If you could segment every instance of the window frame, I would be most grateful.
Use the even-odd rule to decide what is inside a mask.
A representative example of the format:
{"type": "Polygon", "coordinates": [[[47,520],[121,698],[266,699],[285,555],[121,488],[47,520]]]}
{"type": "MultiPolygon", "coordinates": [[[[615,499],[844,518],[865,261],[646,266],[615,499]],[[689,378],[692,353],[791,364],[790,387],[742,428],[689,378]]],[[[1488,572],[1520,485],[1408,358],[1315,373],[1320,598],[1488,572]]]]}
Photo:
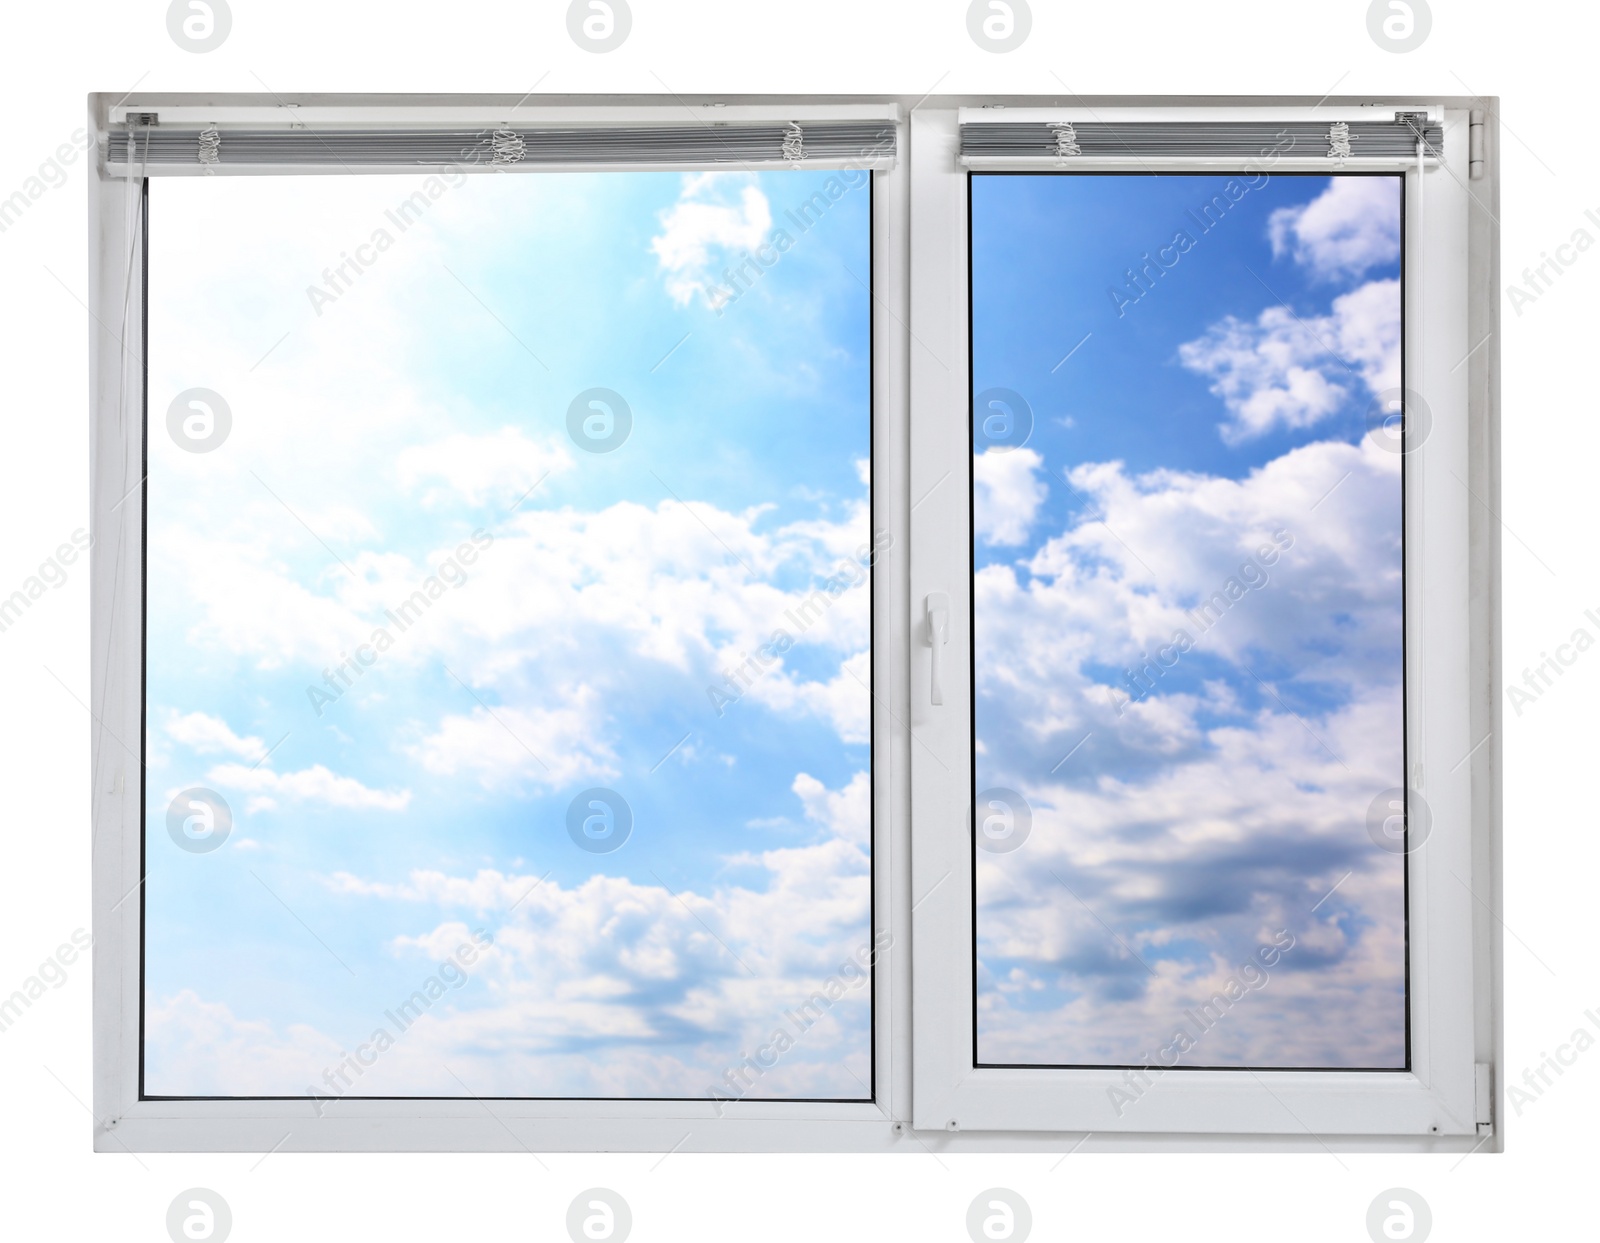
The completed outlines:
{"type": "MultiPolygon", "coordinates": [[[[901,153],[893,167],[872,171],[872,526],[893,536],[873,572],[873,933],[890,937],[873,979],[874,1098],[871,1102],[347,1099],[319,1111],[310,1099],[142,1099],[139,1088],[142,881],[142,745],[143,653],[145,411],[139,180],[107,170],[106,135],[125,113],[205,109],[222,123],[283,114],[273,95],[146,95],[89,97],[99,156],[89,182],[91,503],[92,849],[94,930],[94,1145],[97,1151],[1062,1151],[1087,1130],[1004,1103],[943,1108],[940,1029],[926,1018],[950,967],[933,914],[946,910],[928,878],[969,798],[945,805],[919,782],[939,723],[928,721],[921,602],[940,570],[934,543],[949,536],[931,517],[965,519],[965,505],[921,504],[941,469],[950,418],[965,449],[966,358],[963,296],[944,301],[952,271],[965,280],[965,224],[954,230],[942,176],[966,185],[954,162],[954,125],[960,105],[1053,106],[1054,100],[1029,98],[726,96],[715,109],[667,96],[452,97],[446,100],[360,95],[307,97],[301,119],[324,124],[492,124],[514,106],[521,122],[713,123],[813,114],[895,119],[901,153]],[[959,366],[943,374],[926,347],[952,331],[959,366]]],[[[1472,922],[1472,1015],[1460,1037],[1478,1063],[1499,1063],[1498,784],[1498,524],[1472,515],[1469,616],[1473,738],[1492,733],[1461,776],[1470,780],[1471,854],[1465,864],[1483,903],[1472,922]]],[[[1155,1111],[1131,1110],[1143,1132],[1098,1126],[1091,1147],[1191,1151],[1254,1147],[1318,1152],[1324,1145],[1466,1151],[1478,1135],[1329,1127],[1325,1135],[1211,1114],[1211,1096],[1184,1091],[1193,1100],[1184,1127],[1151,1125],[1155,1111]]],[[[1460,377],[1470,385],[1471,444],[1461,459],[1480,496],[1497,503],[1495,337],[1460,377]]],[[[1483,273],[1497,261],[1497,232],[1478,212],[1460,255],[1460,281],[1472,276],[1473,341],[1498,324],[1483,273]]],[[[1185,112],[1202,101],[1118,101],[1185,112]]],[[[1494,202],[1493,125],[1482,199],[1494,202]]],[[[1254,101],[1279,108],[1310,100],[1254,101]]]]}

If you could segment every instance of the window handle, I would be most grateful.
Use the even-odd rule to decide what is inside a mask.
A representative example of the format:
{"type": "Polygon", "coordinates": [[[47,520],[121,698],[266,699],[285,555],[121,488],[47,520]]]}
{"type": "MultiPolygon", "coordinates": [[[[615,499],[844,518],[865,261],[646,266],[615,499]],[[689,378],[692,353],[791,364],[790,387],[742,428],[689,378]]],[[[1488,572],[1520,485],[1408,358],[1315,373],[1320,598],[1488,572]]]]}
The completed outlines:
{"type": "Polygon", "coordinates": [[[931,649],[930,696],[932,705],[943,705],[941,670],[941,648],[949,642],[949,598],[946,592],[933,592],[926,597],[927,621],[927,641],[931,649]]]}

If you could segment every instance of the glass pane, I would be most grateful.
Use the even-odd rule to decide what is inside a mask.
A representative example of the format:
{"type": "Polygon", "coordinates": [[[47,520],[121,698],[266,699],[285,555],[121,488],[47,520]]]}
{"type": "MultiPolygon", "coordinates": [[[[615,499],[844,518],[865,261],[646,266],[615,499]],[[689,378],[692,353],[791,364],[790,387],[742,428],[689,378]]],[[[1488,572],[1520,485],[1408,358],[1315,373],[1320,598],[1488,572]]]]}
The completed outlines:
{"type": "MultiPolygon", "coordinates": [[[[996,1065],[1403,1068],[1407,1062],[1402,602],[1401,179],[1395,175],[989,175],[971,177],[977,1061],[996,1065]]],[[[1114,1102],[1131,1109],[1143,1083],[1114,1102]]],[[[1413,849],[1427,828],[1412,821],[1413,849]]]]}
{"type": "Polygon", "coordinates": [[[866,173],[210,177],[161,181],[151,189],[144,1089],[150,1095],[702,1097],[866,1098],[871,1092],[869,195],[866,173]]]}

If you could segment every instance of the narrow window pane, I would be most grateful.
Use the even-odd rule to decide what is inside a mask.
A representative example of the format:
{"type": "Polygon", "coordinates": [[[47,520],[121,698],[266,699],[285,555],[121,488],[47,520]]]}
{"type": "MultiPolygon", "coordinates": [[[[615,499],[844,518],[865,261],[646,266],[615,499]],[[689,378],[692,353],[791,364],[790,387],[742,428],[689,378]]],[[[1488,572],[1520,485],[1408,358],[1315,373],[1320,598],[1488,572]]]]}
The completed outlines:
{"type": "Polygon", "coordinates": [[[866,173],[197,177],[156,182],[150,196],[144,1092],[153,1095],[867,1098],[871,1093],[870,194],[866,173]]]}
{"type": "MultiPolygon", "coordinates": [[[[1398,176],[994,175],[971,177],[977,1062],[994,1065],[1399,1068],[1407,1065],[1402,599],[1401,284],[1401,180],[1398,176]]],[[[1411,846],[1426,833],[1413,808],[1411,846]]],[[[1408,412],[1406,436],[1426,434],[1408,412]]]]}

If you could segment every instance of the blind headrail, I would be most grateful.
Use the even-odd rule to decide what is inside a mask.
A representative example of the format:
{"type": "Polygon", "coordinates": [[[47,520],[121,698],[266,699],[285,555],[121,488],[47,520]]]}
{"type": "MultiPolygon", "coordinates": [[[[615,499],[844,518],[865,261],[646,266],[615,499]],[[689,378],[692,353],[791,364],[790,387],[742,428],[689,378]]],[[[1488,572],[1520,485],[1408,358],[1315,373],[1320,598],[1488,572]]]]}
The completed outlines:
{"type": "Polygon", "coordinates": [[[282,129],[141,125],[135,119],[107,134],[106,157],[108,164],[141,167],[153,172],[200,166],[221,172],[233,168],[305,168],[326,170],[372,168],[640,166],[663,167],[891,167],[897,155],[897,131],[892,121],[809,121],[720,125],[520,127],[477,129],[282,129]]]}
{"type": "Polygon", "coordinates": [[[1393,119],[1321,122],[1294,120],[1107,122],[994,121],[963,123],[960,127],[960,161],[966,165],[982,165],[1009,162],[1069,166],[1076,161],[1130,163],[1161,161],[1243,161],[1264,169],[1279,161],[1316,161],[1357,166],[1416,164],[1419,140],[1423,145],[1423,158],[1431,162],[1442,158],[1443,126],[1420,113],[1399,113],[1393,119]]]}

